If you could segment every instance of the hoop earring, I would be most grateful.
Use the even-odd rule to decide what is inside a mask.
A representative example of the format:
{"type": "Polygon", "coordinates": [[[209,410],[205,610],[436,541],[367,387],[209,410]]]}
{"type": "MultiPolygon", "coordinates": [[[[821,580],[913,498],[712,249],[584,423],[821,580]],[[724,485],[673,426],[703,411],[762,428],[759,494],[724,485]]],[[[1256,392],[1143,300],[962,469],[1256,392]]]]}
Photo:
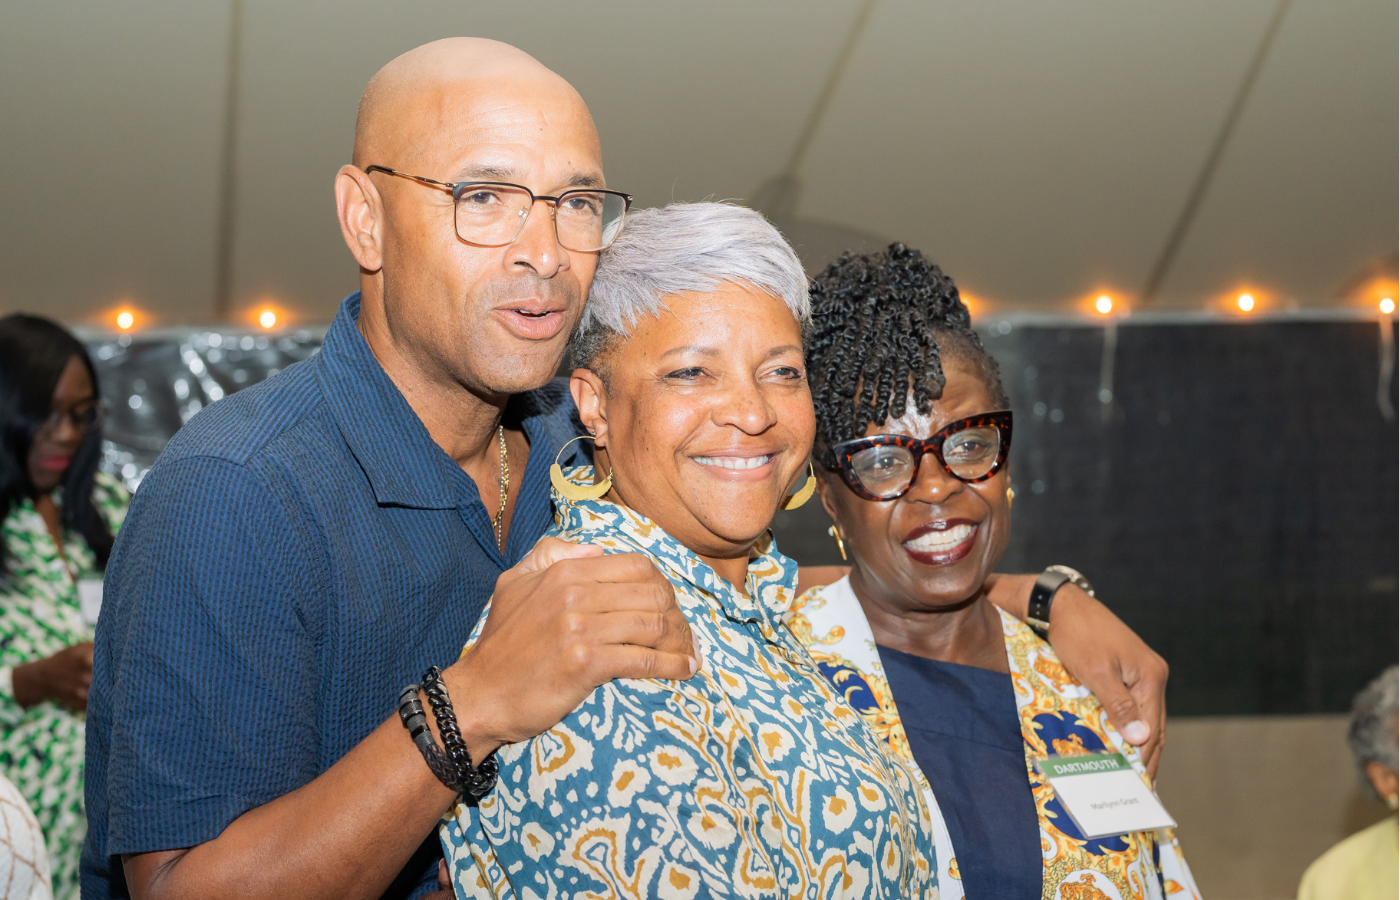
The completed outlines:
{"type": "Polygon", "coordinates": [[[605,479],[590,486],[585,486],[572,483],[564,475],[558,461],[565,449],[575,441],[583,439],[594,439],[592,435],[580,435],[563,445],[550,468],[550,481],[555,490],[562,496],[571,501],[595,500],[605,495],[612,488],[612,472],[611,468],[605,479]]]}
{"type": "Polygon", "coordinates": [[[809,459],[809,477],[798,491],[786,498],[782,505],[783,510],[794,510],[805,504],[812,496],[816,487],[816,481],[813,467],[809,459]]]}
{"type": "Polygon", "coordinates": [[[828,532],[834,540],[843,561],[848,561],[847,551],[843,540],[836,526],[833,525],[828,528],[828,532]]]}

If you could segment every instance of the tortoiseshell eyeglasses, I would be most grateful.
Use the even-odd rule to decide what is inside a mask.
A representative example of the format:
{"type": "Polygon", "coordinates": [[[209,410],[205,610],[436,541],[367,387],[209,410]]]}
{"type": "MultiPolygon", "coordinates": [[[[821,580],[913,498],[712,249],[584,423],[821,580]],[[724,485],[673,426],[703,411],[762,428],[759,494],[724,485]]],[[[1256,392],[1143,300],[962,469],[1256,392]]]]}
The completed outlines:
{"type": "Polygon", "coordinates": [[[992,477],[1005,463],[1012,436],[1012,412],[997,411],[964,418],[948,424],[926,440],[900,435],[874,435],[841,442],[832,448],[838,470],[855,493],[868,500],[887,501],[905,495],[916,478],[924,454],[933,455],[951,476],[966,483],[979,483],[992,477]]]}

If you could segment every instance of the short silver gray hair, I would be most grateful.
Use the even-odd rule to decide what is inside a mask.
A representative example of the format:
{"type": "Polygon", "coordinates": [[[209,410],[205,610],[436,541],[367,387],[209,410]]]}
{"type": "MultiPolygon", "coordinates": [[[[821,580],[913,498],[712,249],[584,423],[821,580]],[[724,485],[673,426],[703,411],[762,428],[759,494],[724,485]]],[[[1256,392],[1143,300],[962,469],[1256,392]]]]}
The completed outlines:
{"type": "Polygon", "coordinates": [[[781,233],[757,211],[727,203],[706,202],[669,205],[663,208],[644,209],[628,215],[622,231],[612,246],[602,252],[587,303],[569,347],[573,366],[589,367],[617,338],[629,334],[641,318],[659,316],[666,308],[664,298],[686,292],[711,292],[724,283],[747,284],[782,300],[797,320],[805,337],[811,319],[808,281],[798,257],[781,233]]]}
{"type": "Polygon", "coordinates": [[[1400,772],[1400,763],[1397,759],[1400,750],[1397,746],[1400,741],[1400,669],[1391,665],[1355,697],[1347,737],[1352,753],[1361,773],[1363,783],[1370,787],[1371,783],[1366,774],[1367,762],[1377,762],[1393,772],[1400,772]]]}

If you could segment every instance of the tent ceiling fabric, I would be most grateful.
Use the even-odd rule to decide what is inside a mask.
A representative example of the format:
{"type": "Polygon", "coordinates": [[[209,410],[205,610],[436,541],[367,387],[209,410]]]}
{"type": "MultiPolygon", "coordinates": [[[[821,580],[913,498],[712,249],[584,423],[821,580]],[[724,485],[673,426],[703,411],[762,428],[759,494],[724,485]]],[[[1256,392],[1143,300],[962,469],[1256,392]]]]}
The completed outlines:
{"type": "MultiPolygon", "coordinates": [[[[1100,287],[1139,291],[1179,211],[1277,0],[1178,0],[1174,3],[1016,0],[880,0],[797,173],[802,186],[790,232],[811,253],[832,253],[844,234],[867,243],[896,238],[923,249],[971,292],[1013,308],[1057,308],[1100,287]]],[[[746,198],[783,169],[856,16],[860,0],[783,0],[695,4],[527,2],[492,4],[245,0],[233,258],[235,308],[272,297],[308,321],[325,320],[357,278],[334,221],[331,178],[348,156],[357,96],[371,73],[399,52],[441,35],[476,34],[516,43],[572,81],[589,103],[601,132],[609,181],[649,206],[676,200],[746,198]]],[[[212,315],[219,149],[229,17],[226,3],[131,2],[118,5],[5,4],[0,15],[0,118],[6,130],[0,145],[0,310],[34,309],[77,321],[125,299],[168,323],[206,321],[212,315]]],[[[1289,13],[1161,296],[1161,306],[1199,308],[1207,297],[1246,282],[1307,305],[1327,303],[1350,276],[1395,250],[1397,179],[1397,6],[1388,0],[1296,0],[1289,13]]]]}

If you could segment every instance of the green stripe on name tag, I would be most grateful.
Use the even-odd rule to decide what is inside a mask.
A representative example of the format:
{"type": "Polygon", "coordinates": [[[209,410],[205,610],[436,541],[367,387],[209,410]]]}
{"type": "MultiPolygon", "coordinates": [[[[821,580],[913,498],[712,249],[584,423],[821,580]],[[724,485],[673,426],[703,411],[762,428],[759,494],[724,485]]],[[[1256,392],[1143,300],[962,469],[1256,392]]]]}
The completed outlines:
{"type": "Polygon", "coordinates": [[[1100,773],[1131,769],[1130,765],[1122,754],[1115,753],[1098,754],[1047,758],[1036,761],[1038,766],[1044,775],[1051,778],[1100,773]]]}

